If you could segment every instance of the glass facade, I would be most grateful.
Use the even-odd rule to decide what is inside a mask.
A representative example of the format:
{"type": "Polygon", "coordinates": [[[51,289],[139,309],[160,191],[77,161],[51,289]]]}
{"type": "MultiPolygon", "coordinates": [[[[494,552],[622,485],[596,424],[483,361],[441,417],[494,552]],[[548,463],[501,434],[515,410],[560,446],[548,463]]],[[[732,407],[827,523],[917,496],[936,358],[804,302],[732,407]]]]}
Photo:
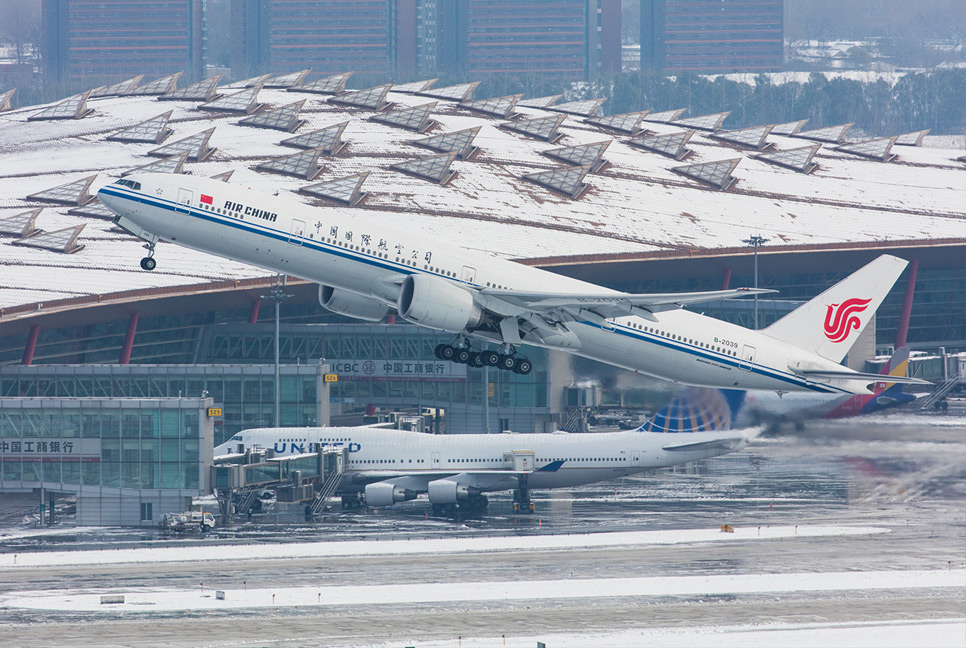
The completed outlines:
{"type": "MultiPolygon", "coordinates": [[[[119,498],[122,492],[144,504],[166,501],[169,506],[184,507],[183,499],[209,492],[207,466],[211,463],[213,422],[207,415],[211,400],[200,398],[187,399],[11,398],[0,398],[0,490],[20,491],[41,488],[62,494],[78,494],[78,523],[108,519],[120,524],[124,514],[119,498]],[[117,500],[116,510],[104,511],[104,497],[117,500]]],[[[139,515],[133,522],[141,523],[139,515]]]]}

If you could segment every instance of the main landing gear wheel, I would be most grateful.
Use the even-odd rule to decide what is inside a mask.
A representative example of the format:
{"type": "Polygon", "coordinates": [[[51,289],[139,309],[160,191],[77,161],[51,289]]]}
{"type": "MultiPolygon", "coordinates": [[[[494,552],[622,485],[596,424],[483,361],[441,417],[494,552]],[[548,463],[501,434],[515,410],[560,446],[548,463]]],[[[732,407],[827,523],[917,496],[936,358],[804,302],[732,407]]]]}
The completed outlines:
{"type": "Polygon", "coordinates": [[[513,372],[522,375],[527,375],[531,373],[532,369],[532,364],[527,358],[517,357],[514,362],[513,372]]]}
{"type": "Polygon", "coordinates": [[[491,367],[495,367],[499,366],[501,355],[495,351],[490,350],[482,352],[483,360],[484,364],[491,367]]]}
{"type": "Polygon", "coordinates": [[[466,348],[455,349],[455,352],[452,361],[461,364],[466,364],[469,362],[470,354],[471,352],[466,348]]]}
{"type": "Polygon", "coordinates": [[[155,269],[157,264],[154,258],[149,256],[141,259],[140,262],[140,267],[144,270],[151,271],[155,269]]]}
{"type": "Polygon", "coordinates": [[[499,361],[498,366],[501,370],[512,371],[514,369],[516,362],[513,356],[505,355],[500,357],[499,361]]]}
{"type": "Polygon", "coordinates": [[[482,368],[484,365],[484,360],[481,353],[477,352],[470,352],[467,361],[467,365],[471,367],[478,368],[482,368]]]}

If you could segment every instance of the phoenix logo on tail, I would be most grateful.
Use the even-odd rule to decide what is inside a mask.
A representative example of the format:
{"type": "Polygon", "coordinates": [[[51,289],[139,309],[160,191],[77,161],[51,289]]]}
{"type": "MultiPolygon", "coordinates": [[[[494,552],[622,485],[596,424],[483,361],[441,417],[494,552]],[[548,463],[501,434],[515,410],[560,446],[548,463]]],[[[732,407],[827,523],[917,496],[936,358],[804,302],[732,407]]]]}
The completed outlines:
{"type": "Polygon", "coordinates": [[[824,326],[825,334],[828,339],[834,343],[842,342],[848,337],[851,330],[860,328],[861,324],[858,314],[865,310],[871,301],[870,299],[853,298],[845,301],[840,304],[832,304],[828,306],[824,326]]]}

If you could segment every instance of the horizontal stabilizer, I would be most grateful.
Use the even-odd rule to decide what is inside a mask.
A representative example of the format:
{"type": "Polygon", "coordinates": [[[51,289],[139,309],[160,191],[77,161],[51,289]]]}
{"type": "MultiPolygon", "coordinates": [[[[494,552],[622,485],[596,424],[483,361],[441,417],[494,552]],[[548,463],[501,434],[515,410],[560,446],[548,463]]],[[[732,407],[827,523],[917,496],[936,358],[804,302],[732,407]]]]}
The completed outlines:
{"type": "Polygon", "coordinates": [[[746,442],[745,436],[736,436],[727,438],[672,445],[663,447],[663,450],[672,452],[679,451],[691,451],[721,448],[729,450],[736,450],[741,448],[746,442]]]}
{"type": "Polygon", "coordinates": [[[790,367],[792,371],[807,378],[816,379],[845,380],[864,380],[869,379],[879,382],[885,382],[903,384],[931,385],[931,382],[918,378],[902,376],[888,376],[886,381],[884,374],[848,371],[808,370],[800,370],[790,367]]]}

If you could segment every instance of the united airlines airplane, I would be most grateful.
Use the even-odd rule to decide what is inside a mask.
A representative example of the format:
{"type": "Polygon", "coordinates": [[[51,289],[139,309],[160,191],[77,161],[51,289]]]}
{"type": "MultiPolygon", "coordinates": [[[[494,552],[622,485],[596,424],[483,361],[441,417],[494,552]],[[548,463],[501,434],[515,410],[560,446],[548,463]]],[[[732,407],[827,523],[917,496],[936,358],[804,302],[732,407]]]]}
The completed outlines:
{"type": "Polygon", "coordinates": [[[577,434],[558,432],[547,434],[461,434],[435,435],[374,427],[287,428],[263,428],[243,431],[213,450],[216,458],[256,447],[274,450],[278,457],[318,451],[323,445],[348,449],[345,476],[339,488],[345,507],[352,507],[364,492],[365,504],[372,507],[389,506],[427,494],[436,514],[451,514],[459,510],[480,511],[488,506],[487,492],[514,490],[514,510],[533,510],[529,490],[579,486],[712,457],[740,450],[758,433],[759,429],[731,430],[733,419],[744,393],[690,387],[676,397],[641,428],[635,431],[577,434]]]}
{"type": "MultiPolygon", "coordinates": [[[[877,375],[852,371],[839,364],[908,263],[893,256],[882,256],[762,331],[754,331],[686,310],[682,307],[771,291],[747,289],[673,294],[627,294],[411,233],[373,224],[363,215],[340,210],[325,210],[218,181],[181,175],[136,173],[102,188],[97,196],[116,216],[116,224],[147,242],[148,256],[141,260],[142,269],[153,270],[155,245],[163,240],[318,283],[321,305],[335,312],[366,321],[379,321],[393,308],[407,321],[454,334],[454,342],[436,347],[439,358],[527,373],[532,365],[516,351],[523,344],[556,349],[683,384],[725,388],[872,394],[877,375]],[[471,339],[499,344],[498,351],[472,351],[471,339]]],[[[923,382],[908,378],[896,382],[923,382]]]]}

